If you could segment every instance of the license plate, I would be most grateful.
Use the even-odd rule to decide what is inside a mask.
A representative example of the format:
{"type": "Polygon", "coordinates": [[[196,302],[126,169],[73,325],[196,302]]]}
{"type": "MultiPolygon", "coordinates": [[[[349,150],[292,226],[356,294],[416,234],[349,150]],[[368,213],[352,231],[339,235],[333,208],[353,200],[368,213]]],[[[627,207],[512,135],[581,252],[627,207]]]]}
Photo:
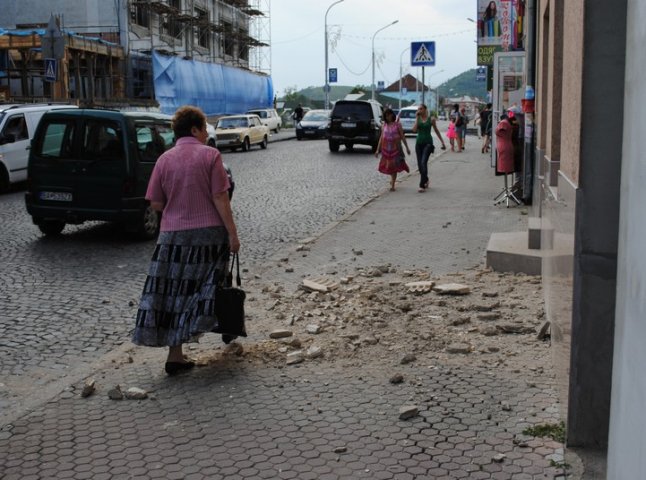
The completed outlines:
{"type": "Polygon", "coordinates": [[[356,123],[354,122],[343,122],[342,124],[341,122],[341,127],[346,128],[354,128],[356,127],[356,123]]]}
{"type": "Polygon", "coordinates": [[[312,135],[316,132],[312,131],[305,130],[304,133],[307,135],[312,135]]]}
{"type": "Polygon", "coordinates": [[[64,192],[57,192],[41,191],[38,197],[42,200],[54,201],[58,201],[71,202],[72,200],[72,193],[64,192]]]}

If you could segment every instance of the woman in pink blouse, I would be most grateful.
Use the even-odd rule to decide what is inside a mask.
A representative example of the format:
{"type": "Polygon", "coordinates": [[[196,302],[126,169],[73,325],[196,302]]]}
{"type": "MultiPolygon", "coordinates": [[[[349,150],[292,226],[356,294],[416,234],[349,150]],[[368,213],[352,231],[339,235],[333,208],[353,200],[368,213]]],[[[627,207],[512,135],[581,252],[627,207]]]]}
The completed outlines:
{"type": "Polygon", "coordinates": [[[216,285],[226,271],[230,253],[239,252],[240,244],[228,196],[229,182],[219,151],[207,145],[206,117],[200,109],[189,105],[178,109],[173,118],[173,129],[176,140],[175,146],[160,156],[156,163],[149,182],[146,197],[154,209],[162,213],[159,237],[152,258],[140,301],[133,338],[134,344],[170,348],[164,370],[170,375],[191,369],[196,364],[183,356],[182,345],[197,338],[200,334],[214,330],[218,325],[213,309],[216,285]]]}

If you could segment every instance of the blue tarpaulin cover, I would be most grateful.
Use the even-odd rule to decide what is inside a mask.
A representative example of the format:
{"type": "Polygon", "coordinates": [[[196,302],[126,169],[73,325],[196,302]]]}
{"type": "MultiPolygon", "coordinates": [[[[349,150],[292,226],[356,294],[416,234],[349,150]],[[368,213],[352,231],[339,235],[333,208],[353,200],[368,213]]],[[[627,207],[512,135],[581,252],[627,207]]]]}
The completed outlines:
{"type": "Polygon", "coordinates": [[[201,108],[207,116],[228,114],[243,113],[252,108],[272,108],[274,95],[271,77],[265,76],[228,66],[183,59],[171,56],[166,56],[153,51],[153,71],[155,96],[163,113],[172,114],[182,105],[193,105],[201,108]]]}

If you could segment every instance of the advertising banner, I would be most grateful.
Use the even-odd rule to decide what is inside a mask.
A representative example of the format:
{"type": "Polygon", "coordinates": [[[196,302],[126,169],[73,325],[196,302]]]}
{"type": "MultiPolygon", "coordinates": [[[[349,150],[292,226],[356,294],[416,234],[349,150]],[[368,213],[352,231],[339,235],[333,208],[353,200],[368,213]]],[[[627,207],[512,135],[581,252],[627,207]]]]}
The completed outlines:
{"type": "Polygon", "coordinates": [[[523,51],[525,8],[525,0],[478,0],[477,43],[477,65],[493,66],[493,55],[497,52],[523,51]]]}

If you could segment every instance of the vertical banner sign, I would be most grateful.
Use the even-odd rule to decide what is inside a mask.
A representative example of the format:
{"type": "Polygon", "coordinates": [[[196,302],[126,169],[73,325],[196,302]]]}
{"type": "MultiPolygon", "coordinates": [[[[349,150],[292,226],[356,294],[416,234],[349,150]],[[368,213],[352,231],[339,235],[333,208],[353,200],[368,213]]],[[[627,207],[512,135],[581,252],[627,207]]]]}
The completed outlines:
{"type": "Polygon", "coordinates": [[[478,0],[477,27],[477,65],[493,66],[493,54],[497,52],[523,51],[525,30],[524,25],[526,0],[478,0]]]}

